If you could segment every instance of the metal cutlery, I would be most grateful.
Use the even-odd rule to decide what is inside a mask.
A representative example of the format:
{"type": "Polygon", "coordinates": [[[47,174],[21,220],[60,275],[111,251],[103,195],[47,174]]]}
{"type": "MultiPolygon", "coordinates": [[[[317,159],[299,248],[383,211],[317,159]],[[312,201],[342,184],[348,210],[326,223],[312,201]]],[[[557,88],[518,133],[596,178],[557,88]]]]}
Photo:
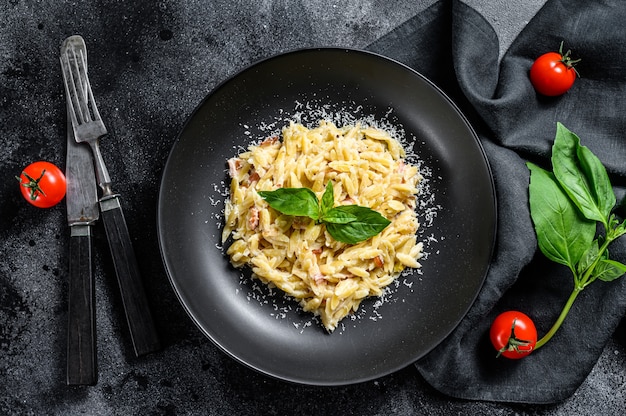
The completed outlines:
{"type": "Polygon", "coordinates": [[[99,216],[97,201],[97,189],[91,152],[88,147],[75,141],[70,119],[68,113],[67,147],[66,170],[65,174],[67,183],[66,195],[67,219],[70,226],[68,312],[67,362],[66,381],[68,385],[94,385],[97,380],[97,369],[94,280],[92,270],[92,228],[99,216]]]}
{"type": "Polygon", "coordinates": [[[107,130],[98,111],[88,77],[87,64],[87,52],[85,42],[81,36],[76,35],[66,38],[61,47],[61,62],[69,114],[73,128],[75,140],[80,143],[87,143],[92,150],[98,184],[102,191],[99,201],[100,209],[114,264],[135,353],[137,357],[160,349],[160,345],[147,299],[144,290],[138,266],[118,194],[112,191],[112,184],[99,147],[99,140],[107,134],[107,130]]]}

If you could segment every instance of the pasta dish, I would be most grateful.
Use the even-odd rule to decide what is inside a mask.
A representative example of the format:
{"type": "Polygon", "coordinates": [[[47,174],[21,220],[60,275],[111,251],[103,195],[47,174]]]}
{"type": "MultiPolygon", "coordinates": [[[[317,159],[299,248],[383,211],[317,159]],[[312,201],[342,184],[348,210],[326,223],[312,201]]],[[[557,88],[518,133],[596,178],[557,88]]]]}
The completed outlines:
{"type": "Polygon", "coordinates": [[[304,310],[319,316],[325,329],[332,333],[343,318],[356,311],[363,300],[371,296],[381,296],[385,288],[396,279],[405,268],[419,268],[423,244],[417,241],[418,221],[416,211],[418,188],[422,177],[417,166],[407,163],[402,145],[383,129],[357,125],[338,127],[331,122],[322,120],[317,127],[312,128],[293,122],[282,129],[282,137],[274,136],[256,144],[229,160],[230,195],[225,204],[225,224],[221,241],[233,240],[226,252],[235,267],[250,266],[254,276],[266,284],[273,285],[297,300],[304,310]],[[375,210],[391,222],[378,234],[355,245],[334,240],[323,224],[310,218],[285,215],[270,207],[258,192],[286,188],[309,188],[321,199],[329,181],[334,189],[334,206],[355,204],[375,210]]]}

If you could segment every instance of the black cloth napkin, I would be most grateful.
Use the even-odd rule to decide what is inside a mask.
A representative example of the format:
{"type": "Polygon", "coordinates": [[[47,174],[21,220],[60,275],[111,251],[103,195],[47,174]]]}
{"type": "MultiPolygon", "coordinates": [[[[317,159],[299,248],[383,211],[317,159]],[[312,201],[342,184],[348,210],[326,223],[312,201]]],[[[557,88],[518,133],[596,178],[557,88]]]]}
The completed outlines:
{"type": "MultiPolygon", "coordinates": [[[[606,166],[620,200],[626,183],[626,9],[623,0],[549,0],[522,31],[500,61],[498,39],[491,25],[472,8],[460,1],[441,1],[369,46],[370,50],[403,62],[432,80],[458,104],[478,133],[493,171],[498,203],[498,225],[497,240],[491,266],[480,294],[467,315],[451,335],[416,365],[423,377],[439,391],[458,398],[525,403],[555,403],[572,395],[589,373],[626,311],[626,277],[609,283],[596,281],[579,296],[560,330],[549,343],[532,355],[520,360],[497,359],[488,337],[489,326],[497,314],[510,309],[521,310],[534,318],[540,338],[546,333],[556,319],[573,288],[573,280],[568,269],[546,260],[538,250],[528,207],[528,171],[524,163],[529,160],[548,168],[557,120],[576,133],[606,166]],[[581,76],[563,97],[547,98],[537,95],[529,81],[528,72],[533,60],[543,53],[557,50],[562,40],[574,57],[582,59],[577,68],[581,76]]],[[[626,263],[626,238],[622,238],[611,246],[611,257],[626,263]]]]}

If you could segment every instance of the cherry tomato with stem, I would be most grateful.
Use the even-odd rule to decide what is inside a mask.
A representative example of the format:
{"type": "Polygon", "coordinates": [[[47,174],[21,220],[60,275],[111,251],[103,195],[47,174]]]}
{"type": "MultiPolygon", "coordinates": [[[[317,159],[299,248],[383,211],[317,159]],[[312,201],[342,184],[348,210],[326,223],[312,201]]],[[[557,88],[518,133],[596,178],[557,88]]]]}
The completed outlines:
{"type": "Polygon", "coordinates": [[[531,83],[537,92],[546,96],[558,96],[563,94],[571,88],[578,75],[574,65],[580,61],[580,59],[572,60],[570,50],[564,53],[562,52],[563,46],[562,41],[558,52],[549,52],[542,55],[535,60],[530,69],[529,75],[531,83]]]}
{"type": "Polygon", "coordinates": [[[16,177],[20,184],[20,189],[23,197],[30,203],[39,208],[49,208],[57,204],[64,198],[66,191],[66,179],[64,173],[55,165],[49,162],[43,161],[37,161],[29,165],[16,177]]]}
{"type": "Polygon", "coordinates": [[[520,359],[530,354],[535,348],[537,340],[537,331],[532,319],[522,312],[514,311],[508,311],[502,313],[496,317],[490,329],[490,338],[493,346],[498,351],[497,357],[502,356],[512,359],[520,359]]]}

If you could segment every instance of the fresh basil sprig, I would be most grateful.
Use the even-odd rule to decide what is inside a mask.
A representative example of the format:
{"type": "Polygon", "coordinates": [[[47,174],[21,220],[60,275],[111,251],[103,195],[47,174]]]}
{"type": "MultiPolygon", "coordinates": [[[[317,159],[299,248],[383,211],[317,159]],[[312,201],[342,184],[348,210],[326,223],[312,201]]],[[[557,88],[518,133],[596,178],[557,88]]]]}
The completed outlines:
{"type": "Polygon", "coordinates": [[[368,239],[380,233],[391,222],[379,213],[367,207],[356,205],[346,205],[334,207],[334,190],[331,182],[328,182],[320,203],[314,192],[307,188],[282,188],[272,191],[258,191],[259,195],[267,201],[270,207],[286,215],[308,217],[319,223],[324,223],[328,232],[335,240],[349,244],[355,244],[368,239]]]}
{"type": "Polygon", "coordinates": [[[595,280],[612,281],[626,273],[626,265],[609,258],[608,246],[616,239],[626,233],[626,222],[621,222],[611,213],[617,201],[606,170],[599,159],[586,146],[581,146],[579,137],[565,127],[561,123],[557,123],[557,129],[551,157],[553,172],[547,171],[532,163],[527,163],[530,173],[529,196],[530,212],[534,225],[539,248],[548,259],[567,266],[572,272],[574,280],[574,288],[560,315],[554,325],[542,339],[537,342],[535,350],[545,344],[560,327],[578,294],[595,280]],[[601,224],[604,230],[604,236],[597,234],[597,223],[601,224]]]}

